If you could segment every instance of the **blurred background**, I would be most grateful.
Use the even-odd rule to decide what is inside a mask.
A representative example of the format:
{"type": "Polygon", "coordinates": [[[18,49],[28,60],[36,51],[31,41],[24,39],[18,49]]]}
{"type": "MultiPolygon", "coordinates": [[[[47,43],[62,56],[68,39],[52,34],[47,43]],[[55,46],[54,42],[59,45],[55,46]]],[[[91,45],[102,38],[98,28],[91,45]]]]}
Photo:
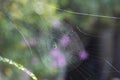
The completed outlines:
{"type": "Polygon", "coordinates": [[[120,80],[120,41],[120,0],[0,0],[0,80],[120,80]]]}

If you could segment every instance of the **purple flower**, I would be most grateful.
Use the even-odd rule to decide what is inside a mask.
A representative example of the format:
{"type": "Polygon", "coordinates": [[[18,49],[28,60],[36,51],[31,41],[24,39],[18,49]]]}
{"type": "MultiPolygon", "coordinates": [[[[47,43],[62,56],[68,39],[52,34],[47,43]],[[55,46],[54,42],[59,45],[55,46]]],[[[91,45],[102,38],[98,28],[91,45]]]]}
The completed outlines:
{"type": "Polygon", "coordinates": [[[57,49],[52,49],[51,54],[56,60],[57,61],[53,61],[53,65],[56,66],[62,67],[66,65],[66,61],[64,55],[57,49]]]}
{"type": "Polygon", "coordinates": [[[79,56],[81,60],[85,60],[88,59],[89,54],[84,50],[85,51],[79,52],[79,56]]]}
{"type": "Polygon", "coordinates": [[[60,44],[64,47],[65,47],[70,43],[70,39],[68,35],[63,35],[63,36],[60,41],[60,44]]]}

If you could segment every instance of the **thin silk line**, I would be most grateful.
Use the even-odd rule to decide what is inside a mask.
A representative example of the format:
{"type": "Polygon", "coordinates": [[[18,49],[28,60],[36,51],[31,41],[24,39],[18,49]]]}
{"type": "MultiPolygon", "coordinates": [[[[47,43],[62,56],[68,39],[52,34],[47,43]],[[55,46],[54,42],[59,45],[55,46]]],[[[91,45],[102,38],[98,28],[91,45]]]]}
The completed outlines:
{"type": "Polygon", "coordinates": [[[97,17],[104,18],[116,19],[120,19],[119,17],[110,16],[100,15],[95,14],[83,13],[72,11],[67,10],[58,8],[57,7],[53,7],[56,8],[58,10],[60,10],[68,13],[80,15],[87,16],[97,17]]]}

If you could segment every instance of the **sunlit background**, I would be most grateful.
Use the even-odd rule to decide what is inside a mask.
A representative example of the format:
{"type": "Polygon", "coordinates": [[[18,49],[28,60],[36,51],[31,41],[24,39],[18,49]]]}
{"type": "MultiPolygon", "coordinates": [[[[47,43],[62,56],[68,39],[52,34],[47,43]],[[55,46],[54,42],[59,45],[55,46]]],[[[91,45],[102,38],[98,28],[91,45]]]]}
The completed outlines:
{"type": "Polygon", "coordinates": [[[120,41],[120,0],[0,0],[0,80],[120,80],[120,41]]]}

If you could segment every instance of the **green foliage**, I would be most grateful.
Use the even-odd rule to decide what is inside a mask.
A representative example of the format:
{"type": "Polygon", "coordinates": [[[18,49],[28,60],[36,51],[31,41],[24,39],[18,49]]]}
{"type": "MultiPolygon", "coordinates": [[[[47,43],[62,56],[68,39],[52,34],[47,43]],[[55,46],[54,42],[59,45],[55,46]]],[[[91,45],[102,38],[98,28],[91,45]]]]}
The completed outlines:
{"type": "MultiPolygon", "coordinates": [[[[67,21],[74,25],[74,27],[78,27],[83,29],[87,31],[90,31],[94,25],[97,20],[100,20],[101,23],[105,23],[109,26],[114,24],[115,19],[109,19],[86,15],[87,16],[83,15],[74,13],[74,12],[91,14],[98,15],[115,16],[114,13],[116,13],[120,12],[119,6],[120,0],[71,0],[0,0],[0,56],[6,57],[11,59],[21,64],[27,68],[30,68],[37,75],[39,79],[38,80],[42,77],[49,76],[57,74],[57,70],[53,70],[52,68],[47,68],[47,70],[43,67],[46,67],[40,63],[36,63],[36,65],[35,66],[31,66],[32,64],[31,60],[36,56],[41,57],[39,56],[46,52],[45,44],[45,40],[49,41],[49,37],[46,39],[42,38],[42,39],[39,38],[41,33],[49,36],[49,34],[48,30],[49,31],[53,25],[54,22],[57,21],[63,22],[67,21]],[[75,11],[72,13],[68,12],[70,11],[75,11]],[[40,48],[42,47],[40,46],[44,47],[44,50],[40,48]],[[33,40],[36,38],[37,42],[33,40]],[[37,47],[36,44],[40,44],[37,47]],[[31,47],[33,49],[30,49],[30,45],[31,47]],[[70,10],[68,11],[65,10],[70,10]]],[[[0,63],[0,67],[2,70],[2,67],[4,71],[0,70],[0,74],[2,71],[4,75],[10,79],[8,80],[16,80],[16,77],[14,77],[15,73],[11,73],[17,71],[17,69],[14,69],[14,70],[10,68],[10,65],[5,66],[1,61],[0,63]],[[11,72],[5,72],[9,67],[11,72]]],[[[20,79],[20,77],[24,77],[18,72],[19,73],[15,75],[20,79]]],[[[41,58],[37,60],[40,62],[41,58]]],[[[45,58],[47,58],[46,55],[45,58]]]]}

